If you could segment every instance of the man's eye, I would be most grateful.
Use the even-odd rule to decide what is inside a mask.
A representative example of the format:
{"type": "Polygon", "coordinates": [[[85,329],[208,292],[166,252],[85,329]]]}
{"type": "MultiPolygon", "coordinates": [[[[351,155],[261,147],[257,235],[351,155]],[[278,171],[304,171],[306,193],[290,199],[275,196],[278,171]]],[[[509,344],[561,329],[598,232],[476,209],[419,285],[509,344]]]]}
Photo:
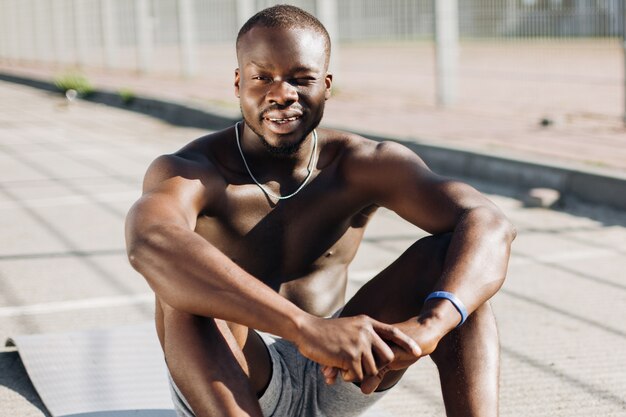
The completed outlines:
{"type": "Polygon", "coordinates": [[[271,81],[270,77],[257,75],[258,76],[253,76],[252,79],[256,81],[269,82],[271,81]]]}
{"type": "Polygon", "coordinates": [[[301,77],[299,78],[294,78],[289,82],[293,85],[304,86],[311,85],[315,83],[316,79],[312,77],[301,77]]]}

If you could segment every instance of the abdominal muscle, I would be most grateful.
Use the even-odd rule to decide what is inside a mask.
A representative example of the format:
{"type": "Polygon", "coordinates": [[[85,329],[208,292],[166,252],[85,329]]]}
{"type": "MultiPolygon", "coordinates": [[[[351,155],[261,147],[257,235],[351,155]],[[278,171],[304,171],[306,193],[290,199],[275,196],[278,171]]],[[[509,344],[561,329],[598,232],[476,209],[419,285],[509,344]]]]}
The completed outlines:
{"type": "Polygon", "coordinates": [[[308,313],[321,317],[329,317],[344,304],[347,281],[347,265],[343,264],[325,266],[303,277],[283,283],[280,287],[279,294],[286,298],[308,313]]]}

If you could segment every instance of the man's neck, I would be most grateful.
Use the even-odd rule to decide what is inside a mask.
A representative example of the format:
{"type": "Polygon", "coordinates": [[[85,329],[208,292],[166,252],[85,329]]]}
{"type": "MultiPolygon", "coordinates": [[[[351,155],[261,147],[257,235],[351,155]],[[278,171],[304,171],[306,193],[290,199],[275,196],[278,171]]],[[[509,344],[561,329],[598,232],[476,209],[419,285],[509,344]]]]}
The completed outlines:
{"type": "Polygon", "coordinates": [[[245,125],[240,131],[240,145],[245,159],[257,178],[262,178],[280,176],[300,176],[301,171],[305,171],[310,167],[312,160],[315,160],[317,156],[313,154],[314,148],[313,131],[302,141],[294,152],[284,154],[270,150],[267,145],[263,143],[263,139],[245,125]]]}

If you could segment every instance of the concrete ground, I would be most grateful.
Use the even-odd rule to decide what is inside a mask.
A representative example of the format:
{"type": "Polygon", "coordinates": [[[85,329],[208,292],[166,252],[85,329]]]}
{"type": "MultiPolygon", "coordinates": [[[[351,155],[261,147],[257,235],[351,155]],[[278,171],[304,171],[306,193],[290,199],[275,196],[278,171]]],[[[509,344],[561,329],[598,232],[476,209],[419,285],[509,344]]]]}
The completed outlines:
{"type": "MultiPolygon", "coordinates": [[[[150,320],[153,315],[149,288],[126,262],[122,229],[125,213],[140,193],[141,177],[147,165],[156,155],[174,150],[204,131],[175,127],[151,118],[100,105],[78,101],[69,105],[59,96],[25,87],[0,82],[0,279],[0,342],[13,335],[111,327],[150,320]]],[[[558,211],[524,207],[520,200],[523,190],[501,188],[485,183],[474,183],[504,210],[519,229],[506,284],[493,300],[500,327],[502,345],[501,408],[503,416],[626,416],[626,273],[626,213],[568,202],[558,211]]],[[[351,270],[350,292],[398,256],[400,252],[423,233],[386,210],[375,216],[351,270]]],[[[427,358],[414,367],[394,390],[367,414],[371,417],[444,415],[435,369],[427,358]]],[[[0,416],[26,417],[48,415],[28,379],[17,353],[9,347],[0,351],[0,416]]]]}

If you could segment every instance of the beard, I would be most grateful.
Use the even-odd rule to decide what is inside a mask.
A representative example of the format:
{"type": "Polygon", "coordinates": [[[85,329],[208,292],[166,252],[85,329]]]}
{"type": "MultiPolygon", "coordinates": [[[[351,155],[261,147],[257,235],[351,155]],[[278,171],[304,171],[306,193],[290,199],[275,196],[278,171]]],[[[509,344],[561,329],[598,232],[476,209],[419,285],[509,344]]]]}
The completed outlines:
{"type": "Polygon", "coordinates": [[[256,132],[255,132],[260,138],[262,143],[267,150],[273,155],[279,156],[283,156],[287,157],[296,154],[297,152],[308,135],[309,131],[296,143],[277,146],[272,145],[267,141],[265,137],[256,132]]]}
{"type": "MultiPolygon", "coordinates": [[[[292,156],[298,152],[305,140],[318,124],[321,119],[321,115],[314,125],[306,130],[305,134],[296,143],[280,145],[277,146],[270,144],[264,136],[246,116],[240,106],[242,117],[247,126],[260,138],[261,142],[270,154],[281,157],[287,157],[292,156]]],[[[263,118],[261,115],[260,120],[262,124],[263,118]]],[[[264,112],[260,113],[263,115],[264,112]]]]}

